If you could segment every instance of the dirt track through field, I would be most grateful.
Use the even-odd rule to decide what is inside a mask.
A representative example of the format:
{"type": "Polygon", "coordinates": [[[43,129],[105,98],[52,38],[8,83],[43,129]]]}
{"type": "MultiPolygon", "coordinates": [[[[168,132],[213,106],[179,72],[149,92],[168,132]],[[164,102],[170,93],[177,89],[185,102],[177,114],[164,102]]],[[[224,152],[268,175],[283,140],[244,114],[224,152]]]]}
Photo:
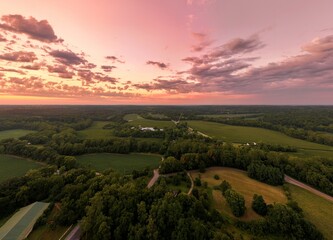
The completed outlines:
{"type": "Polygon", "coordinates": [[[326,199],[332,202],[333,202],[333,197],[330,196],[322,192],[318,191],[318,190],[307,185],[301,182],[286,175],[285,176],[285,182],[295,185],[309,191],[314,194],[326,199]]]}

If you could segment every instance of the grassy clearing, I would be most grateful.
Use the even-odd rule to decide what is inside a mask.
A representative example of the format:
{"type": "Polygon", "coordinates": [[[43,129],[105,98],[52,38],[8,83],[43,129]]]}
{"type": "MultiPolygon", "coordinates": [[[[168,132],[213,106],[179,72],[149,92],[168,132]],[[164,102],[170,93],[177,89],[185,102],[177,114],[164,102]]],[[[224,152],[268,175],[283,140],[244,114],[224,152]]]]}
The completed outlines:
{"type": "Polygon", "coordinates": [[[129,124],[133,126],[137,126],[141,125],[143,127],[153,127],[162,128],[169,127],[173,127],[176,125],[171,121],[164,121],[145,119],[143,118],[137,114],[128,114],[124,116],[124,120],[128,121],[128,125],[129,124]]]}
{"type": "Polygon", "coordinates": [[[199,116],[211,118],[232,118],[247,117],[251,118],[253,116],[257,116],[258,114],[259,113],[255,114],[251,113],[245,114],[246,113],[242,114],[230,114],[224,113],[226,114],[213,114],[201,115],[197,115],[199,116]]]}
{"type": "Polygon", "coordinates": [[[162,114],[157,114],[149,113],[150,116],[156,119],[168,119],[168,117],[166,115],[162,114]]]}
{"type": "Polygon", "coordinates": [[[240,126],[235,126],[211,122],[203,121],[188,121],[189,126],[212,137],[223,140],[229,142],[239,143],[256,142],[262,142],[271,144],[275,144],[288,145],[296,147],[302,150],[304,154],[309,155],[315,154],[322,156],[333,156],[333,147],[315,143],[310,142],[290,137],[284,134],[279,132],[261,128],[250,127],[240,126]]]}
{"type": "Polygon", "coordinates": [[[135,170],[140,170],[146,167],[150,167],[154,168],[158,166],[162,156],[155,154],[141,154],[137,153],[129,154],[124,154],[102,153],[95,154],[89,154],[78,156],[76,157],[81,164],[97,170],[102,171],[111,168],[119,172],[124,173],[122,172],[129,173],[135,170]]]}
{"type": "MultiPolygon", "coordinates": [[[[255,180],[248,177],[246,172],[235,169],[226,168],[218,167],[208,168],[205,173],[200,173],[196,171],[192,172],[191,173],[193,180],[200,175],[202,183],[207,181],[208,187],[212,188],[222,183],[223,179],[227,181],[231,184],[233,189],[240,193],[244,196],[247,210],[246,209],[245,215],[238,219],[245,220],[251,220],[260,218],[260,216],[253,211],[251,207],[253,195],[256,193],[262,195],[266,202],[266,203],[270,204],[275,202],[278,203],[283,203],[287,202],[286,196],[284,194],[282,187],[277,187],[266,184],[255,180]],[[217,175],[221,178],[218,180],[214,179],[214,175],[217,175]]],[[[215,208],[221,212],[226,214],[229,216],[234,217],[229,207],[224,198],[219,190],[212,190],[213,201],[215,208]]]]}
{"type": "Polygon", "coordinates": [[[35,132],[36,131],[29,130],[17,129],[13,129],[15,130],[10,130],[0,131],[0,140],[6,139],[9,138],[17,138],[27,135],[27,134],[35,132]]]}
{"type": "Polygon", "coordinates": [[[110,137],[113,137],[112,130],[108,129],[103,129],[103,127],[107,124],[109,124],[113,122],[103,121],[97,121],[93,122],[92,126],[86,129],[77,132],[80,138],[95,139],[102,139],[110,137]]]}
{"type": "Polygon", "coordinates": [[[0,154],[0,182],[1,182],[10,178],[14,177],[23,176],[29,170],[38,168],[42,166],[42,164],[34,161],[23,158],[10,155],[8,155],[0,154]]]}
{"type": "Polygon", "coordinates": [[[312,193],[297,186],[291,185],[293,184],[288,184],[292,198],[292,199],[296,201],[303,210],[305,218],[312,222],[324,235],[327,239],[331,239],[333,235],[333,203],[312,193]]]}

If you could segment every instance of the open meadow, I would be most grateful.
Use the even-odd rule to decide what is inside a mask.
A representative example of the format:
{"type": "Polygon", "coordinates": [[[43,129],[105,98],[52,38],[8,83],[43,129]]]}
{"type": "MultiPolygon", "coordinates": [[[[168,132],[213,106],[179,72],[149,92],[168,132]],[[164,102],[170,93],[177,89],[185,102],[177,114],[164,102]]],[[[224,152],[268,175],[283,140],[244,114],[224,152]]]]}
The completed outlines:
{"type": "Polygon", "coordinates": [[[27,134],[35,132],[35,131],[30,130],[18,129],[14,129],[12,130],[8,130],[0,131],[0,140],[2,140],[8,138],[17,138],[27,135],[27,134]]]}
{"type": "MultiPolygon", "coordinates": [[[[269,185],[250,178],[248,177],[246,172],[240,170],[229,168],[218,167],[214,167],[206,169],[205,173],[200,173],[197,171],[192,171],[191,175],[193,179],[200,176],[202,183],[207,182],[209,189],[219,185],[225,180],[231,184],[232,188],[244,196],[245,199],[246,211],[244,215],[238,219],[245,220],[251,220],[261,218],[258,214],[253,211],[251,207],[253,195],[256,194],[262,195],[267,204],[275,203],[286,203],[287,199],[282,188],[283,187],[278,187],[269,185]],[[216,180],[213,175],[218,175],[220,179],[216,180]]],[[[213,203],[215,208],[221,212],[226,214],[231,217],[234,217],[229,206],[228,205],[220,190],[212,190],[213,203]]]]}
{"type": "Polygon", "coordinates": [[[143,127],[155,127],[159,128],[172,127],[176,125],[171,121],[166,121],[154,120],[146,119],[142,117],[137,114],[128,114],[124,116],[124,120],[128,121],[128,125],[129,124],[133,126],[137,126],[141,125],[143,127]]]}
{"type": "Polygon", "coordinates": [[[302,209],[305,217],[307,219],[315,225],[324,235],[327,239],[331,239],[333,235],[333,203],[306,190],[292,184],[288,184],[289,190],[291,194],[292,199],[297,202],[302,209]]]}
{"type": "Polygon", "coordinates": [[[93,122],[92,126],[86,129],[79,131],[78,130],[78,135],[80,138],[91,139],[102,139],[110,137],[112,137],[112,130],[108,129],[103,129],[104,126],[113,122],[103,121],[96,121],[94,122],[93,122]]]}
{"type": "Polygon", "coordinates": [[[95,154],[89,154],[78,156],[77,157],[79,163],[85,166],[92,168],[96,170],[101,171],[111,168],[119,172],[124,173],[128,173],[134,170],[141,170],[147,167],[156,168],[159,164],[160,159],[161,161],[161,156],[156,154],[141,154],[137,153],[129,154],[124,154],[102,153],[97,153],[95,154]]]}
{"type": "Polygon", "coordinates": [[[19,157],[15,156],[9,155],[0,154],[0,182],[1,182],[10,178],[15,177],[23,176],[29,170],[38,168],[42,166],[42,164],[34,161],[19,157]]]}
{"type": "Polygon", "coordinates": [[[241,126],[235,126],[212,122],[202,121],[188,121],[189,126],[194,129],[214,138],[220,139],[227,142],[240,143],[261,142],[271,144],[276,144],[287,145],[295,147],[301,150],[301,154],[306,155],[333,156],[333,147],[315,143],[303,140],[290,137],[282,133],[276,131],[260,128],[241,126]]]}

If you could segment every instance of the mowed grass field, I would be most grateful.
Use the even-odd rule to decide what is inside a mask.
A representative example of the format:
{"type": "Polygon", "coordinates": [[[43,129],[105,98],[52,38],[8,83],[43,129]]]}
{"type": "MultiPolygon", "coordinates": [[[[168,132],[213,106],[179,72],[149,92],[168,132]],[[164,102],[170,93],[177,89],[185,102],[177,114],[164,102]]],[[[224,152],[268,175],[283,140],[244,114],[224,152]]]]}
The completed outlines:
{"type": "Polygon", "coordinates": [[[0,131],[0,140],[6,139],[9,138],[17,138],[27,135],[27,134],[35,132],[36,131],[29,130],[17,129],[13,129],[15,130],[10,130],[0,131]]]}
{"type": "Polygon", "coordinates": [[[86,129],[79,131],[78,130],[78,135],[80,138],[87,139],[102,139],[110,137],[112,137],[112,130],[110,129],[103,129],[104,126],[113,122],[103,121],[96,121],[94,122],[93,122],[92,126],[86,129]]]}
{"type": "Polygon", "coordinates": [[[19,157],[15,156],[0,154],[0,182],[1,182],[8,179],[13,177],[17,177],[25,175],[26,172],[31,169],[35,169],[44,166],[40,163],[34,162],[34,161],[19,157]]]}
{"type": "Polygon", "coordinates": [[[156,154],[142,154],[138,153],[126,154],[101,153],[100,153],[95,154],[89,154],[78,156],[77,157],[78,162],[83,165],[89,167],[98,171],[102,171],[111,168],[121,173],[129,173],[135,170],[141,170],[146,167],[150,167],[155,168],[159,165],[159,161],[161,160],[161,156],[156,154]]]}
{"type": "Polygon", "coordinates": [[[288,184],[289,189],[293,200],[295,200],[303,210],[304,215],[306,219],[313,223],[324,235],[328,239],[332,239],[333,233],[333,203],[308,191],[301,188],[292,184],[288,184]]]}
{"type": "Polygon", "coordinates": [[[128,114],[124,116],[124,120],[128,121],[128,125],[129,124],[133,126],[137,126],[141,125],[143,127],[153,127],[162,128],[169,127],[173,127],[176,125],[171,121],[166,121],[152,120],[143,118],[137,114],[128,114]]]}
{"type": "Polygon", "coordinates": [[[330,156],[333,157],[333,147],[315,143],[290,137],[282,133],[276,131],[260,128],[240,126],[235,126],[218,123],[203,121],[188,121],[189,126],[194,129],[204,133],[214,138],[221,139],[228,142],[239,143],[258,142],[262,142],[272,144],[277,144],[293,146],[297,148],[302,150],[303,154],[308,155],[330,156]]]}
{"type": "MultiPolygon", "coordinates": [[[[238,192],[243,195],[245,199],[246,209],[245,215],[239,218],[246,221],[260,218],[260,216],[252,210],[251,206],[254,193],[256,194],[262,195],[266,203],[269,204],[276,202],[277,203],[286,203],[287,199],[282,188],[269,185],[255,180],[248,177],[246,172],[239,170],[230,168],[216,167],[208,168],[205,173],[200,173],[197,171],[192,171],[191,175],[194,180],[197,177],[201,176],[201,182],[208,182],[208,187],[212,188],[221,184],[225,180],[229,182],[234,190],[238,192]],[[214,175],[217,175],[221,178],[218,180],[214,179],[214,175]]],[[[226,214],[231,217],[235,218],[232,213],[230,208],[227,203],[220,190],[212,190],[213,203],[215,208],[219,211],[226,214]]]]}

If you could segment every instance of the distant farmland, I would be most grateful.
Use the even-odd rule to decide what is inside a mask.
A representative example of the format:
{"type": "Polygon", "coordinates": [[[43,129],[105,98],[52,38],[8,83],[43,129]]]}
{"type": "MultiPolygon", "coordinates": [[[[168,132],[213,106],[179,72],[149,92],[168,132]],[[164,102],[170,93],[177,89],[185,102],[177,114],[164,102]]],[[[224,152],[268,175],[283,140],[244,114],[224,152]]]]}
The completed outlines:
{"type": "Polygon", "coordinates": [[[113,131],[109,129],[103,129],[104,126],[113,122],[103,121],[96,121],[94,122],[93,122],[92,126],[86,129],[79,131],[78,132],[79,137],[83,138],[92,139],[102,139],[114,136],[112,134],[113,131]]]}
{"type": "Polygon", "coordinates": [[[228,125],[219,123],[204,121],[188,121],[189,126],[194,129],[204,133],[210,136],[224,141],[236,143],[240,143],[261,142],[272,144],[277,144],[293,146],[297,148],[302,149],[302,153],[306,155],[315,155],[326,156],[330,155],[333,156],[333,147],[328,146],[307,141],[290,137],[282,133],[276,131],[260,128],[242,126],[238,126],[228,125]]]}
{"type": "Polygon", "coordinates": [[[128,114],[124,116],[124,120],[128,121],[128,125],[129,124],[133,126],[137,126],[141,125],[143,127],[155,127],[159,128],[170,127],[174,127],[175,125],[172,121],[168,121],[152,120],[143,118],[137,114],[128,114]]]}
{"type": "Polygon", "coordinates": [[[38,168],[42,166],[42,164],[23,158],[14,156],[1,154],[0,157],[0,182],[1,182],[10,178],[14,177],[23,176],[29,170],[38,168]]]}
{"type": "Polygon", "coordinates": [[[17,129],[13,129],[15,130],[10,130],[0,131],[0,140],[2,140],[8,138],[17,138],[27,135],[27,134],[35,132],[36,131],[29,130],[17,129]]]}
{"type": "Polygon", "coordinates": [[[156,154],[124,154],[102,153],[95,154],[89,154],[77,156],[78,162],[83,165],[101,171],[111,168],[119,172],[124,173],[128,173],[134,170],[141,170],[146,167],[150,167],[155,168],[159,165],[159,161],[161,160],[161,156],[156,154]]]}

